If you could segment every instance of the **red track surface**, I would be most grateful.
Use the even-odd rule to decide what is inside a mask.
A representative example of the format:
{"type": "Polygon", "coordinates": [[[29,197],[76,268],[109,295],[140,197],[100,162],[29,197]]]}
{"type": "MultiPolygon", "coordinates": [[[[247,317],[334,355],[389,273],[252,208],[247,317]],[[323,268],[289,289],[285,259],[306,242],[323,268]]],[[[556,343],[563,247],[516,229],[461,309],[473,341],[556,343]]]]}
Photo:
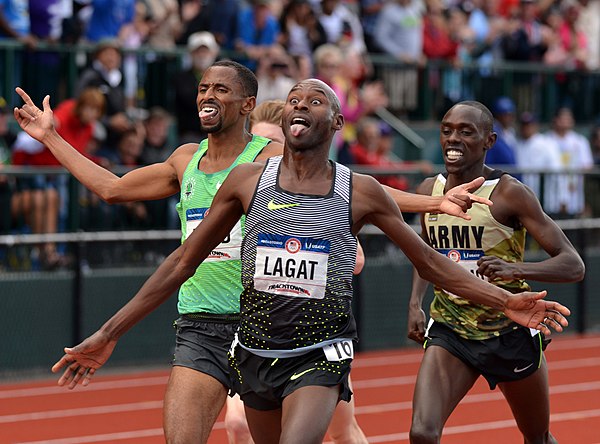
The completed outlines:
{"type": "MultiPolygon", "coordinates": [[[[72,444],[89,443],[156,444],[164,442],[161,425],[162,400],[168,374],[166,370],[104,375],[100,372],[89,386],[71,391],[57,386],[55,379],[15,384],[0,384],[0,443],[72,444]]],[[[551,403],[551,431],[562,444],[600,444],[600,336],[555,336],[546,354],[549,363],[551,403]]],[[[413,385],[422,353],[415,349],[362,353],[357,356],[352,371],[356,400],[358,421],[372,443],[407,443],[413,385]]],[[[443,444],[502,444],[522,442],[506,403],[498,390],[490,391],[481,378],[449,419],[442,440],[443,444]]],[[[209,440],[209,444],[223,444],[227,443],[221,415],[209,440]]]]}

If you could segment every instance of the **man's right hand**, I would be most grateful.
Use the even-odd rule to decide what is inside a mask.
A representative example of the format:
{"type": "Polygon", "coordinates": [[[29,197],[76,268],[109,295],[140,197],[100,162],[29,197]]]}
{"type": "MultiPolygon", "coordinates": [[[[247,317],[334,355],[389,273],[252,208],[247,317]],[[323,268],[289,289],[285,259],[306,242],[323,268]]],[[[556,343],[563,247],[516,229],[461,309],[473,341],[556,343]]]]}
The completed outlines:
{"type": "Polygon", "coordinates": [[[65,355],[53,365],[52,372],[55,373],[66,367],[58,381],[58,385],[63,386],[68,384],[69,389],[73,389],[79,383],[86,387],[97,369],[98,369],[109,359],[117,342],[100,331],[98,331],[75,347],[64,349],[65,355]]]}
{"type": "Polygon", "coordinates": [[[21,88],[17,86],[16,91],[25,103],[22,107],[15,107],[14,112],[15,119],[23,130],[32,137],[42,143],[44,143],[44,139],[50,132],[54,130],[54,123],[53,112],[50,106],[50,96],[46,95],[43,101],[43,111],[35,105],[28,94],[21,88]]]}

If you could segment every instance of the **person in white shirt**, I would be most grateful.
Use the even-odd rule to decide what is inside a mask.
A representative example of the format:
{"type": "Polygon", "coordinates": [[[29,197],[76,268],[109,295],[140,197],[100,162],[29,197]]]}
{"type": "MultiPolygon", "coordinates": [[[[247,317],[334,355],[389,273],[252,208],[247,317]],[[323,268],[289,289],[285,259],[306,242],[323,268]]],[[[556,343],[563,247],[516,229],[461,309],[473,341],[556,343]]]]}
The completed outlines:
{"type": "Polygon", "coordinates": [[[516,142],[515,147],[516,163],[517,167],[524,171],[521,177],[522,182],[534,191],[539,200],[543,202],[543,198],[549,193],[543,193],[542,188],[541,173],[548,171],[556,172],[562,169],[560,150],[557,143],[546,135],[541,133],[538,118],[532,113],[528,112],[524,112],[519,116],[520,132],[521,138],[516,142]],[[528,174],[527,171],[533,171],[528,174]]]}
{"type": "Polygon", "coordinates": [[[552,175],[547,182],[546,197],[544,203],[546,212],[558,217],[579,217],[585,212],[584,177],[578,170],[593,168],[593,158],[588,140],[582,135],[573,130],[575,122],[572,111],[568,108],[562,107],[557,110],[552,122],[552,128],[547,134],[549,138],[557,143],[560,151],[562,170],[568,174],[552,175]]]}

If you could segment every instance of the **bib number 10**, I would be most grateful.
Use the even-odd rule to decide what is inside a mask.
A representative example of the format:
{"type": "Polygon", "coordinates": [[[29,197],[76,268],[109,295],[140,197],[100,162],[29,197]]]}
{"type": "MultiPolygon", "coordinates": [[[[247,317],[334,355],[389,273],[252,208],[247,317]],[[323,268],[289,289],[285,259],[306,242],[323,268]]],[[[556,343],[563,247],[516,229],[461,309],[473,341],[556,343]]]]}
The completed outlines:
{"type": "Polygon", "coordinates": [[[324,352],[328,361],[340,361],[354,358],[353,348],[353,344],[351,340],[342,340],[344,341],[337,342],[327,345],[323,347],[324,352]]]}

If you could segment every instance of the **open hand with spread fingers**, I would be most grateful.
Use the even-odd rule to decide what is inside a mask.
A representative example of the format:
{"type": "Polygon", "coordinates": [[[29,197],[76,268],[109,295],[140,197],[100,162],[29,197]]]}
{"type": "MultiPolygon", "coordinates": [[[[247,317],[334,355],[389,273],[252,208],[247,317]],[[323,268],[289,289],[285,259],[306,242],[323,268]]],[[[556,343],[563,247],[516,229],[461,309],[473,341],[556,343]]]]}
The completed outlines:
{"type": "Polygon", "coordinates": [[[539,292],[525,292],[515,294],[508,298],[504,311],[507,316],[514,321],[524,326],[538,330],[547,335],[551,335],[551,328],[558,332],[562,332],[563,328],[568,326],[568,321],[565,317],[570,315],[570,310],[558,302],[542,300],[547,294],[546,290],[539,292]]]}
{"type": "Polygon", "coordinates": [[[64,349],[65,355],[53,365],[52,372],[56,373],[63,368],[66,368],[58,381],[58,385],[63,386],[68,384],[69,389],[73,389],[77,384],[87,386],[95,372],[108,360],[117,342],[116,340],[111,339],[100,331],[98,331],[75,347],[64,349]]]}

